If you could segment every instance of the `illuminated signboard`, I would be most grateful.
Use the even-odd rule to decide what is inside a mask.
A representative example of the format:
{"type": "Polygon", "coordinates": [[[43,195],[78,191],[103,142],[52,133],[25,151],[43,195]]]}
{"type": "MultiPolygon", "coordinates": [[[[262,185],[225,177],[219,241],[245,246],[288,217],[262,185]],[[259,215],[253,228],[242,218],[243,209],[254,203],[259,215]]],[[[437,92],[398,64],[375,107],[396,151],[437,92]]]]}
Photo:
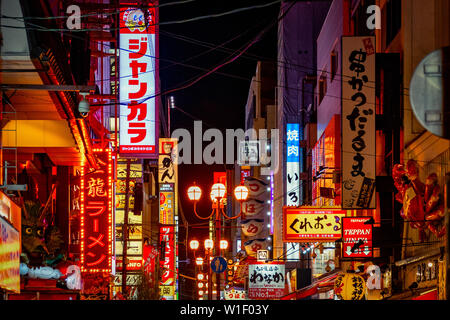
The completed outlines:
{"type": "Polygon", "coordinates": [[[162,274],[161,278],[160,285],[167,286],[174,285],[175,281],[175,275],[173,271],[175,267],[174,244],[175,244],[174,239],[174,226],[164,226],[160,228],[160,243],[165,243],[164,256],[160,259],[162,274]]]}
{"type": "Polygon", "coordinates": [[[174,224],[174,192],[160,192],[160,211],[159,222],[162,224],[174,224]]]}
{"type": "Polygon", "coordinates": [[[0,288],[10,290],[16,293],[20,293],[20,276],[19,271],[21,247],[20,235],[18,230],[17,230],[4,219],[0,216],[0,288]]]}
{"type": "Polygon", "coordinates": [[[245,178],[244,185],[249,189],[249,194],[247,200],[243,202],[242,207],[243,215],[240,220],[241,238],[246,254],[252,257],[256,257],[257,251],[261,249],[267,249],[270,244],[268,238],[270,230],[270,217],[266,214],[271,211],[268,202],[270,198],[269,185],[263,180],[258,179],[251,177],[245,178]]]}
{"type": "Polygon", "coordinates": [[[164,299],[174,299],[174,295],[177,290],[176,270],[178,269],[177,246],[176,247],[178,228],[177,203],[177,161],[177,147],[178,139],[174,138],[159,138],[159,145],[158,177],[159,187],[159,196],[160,204],[159,208],[160,236],[160,243],[164,248],[164,255],[160,258],[162,274],[160,284],[160,288],[166,288],[160,292],[164,299]]]}
{"type": "Polygon", "coordinates": [[[365,224],[369,219],[371,217],[347,217],[342,219],[342,229],[343,251],[343,258],[367,258],[372,257],[373,253],[372,236],[373,224],[365,224]],[[358,245],[357,247],[354,245],[358,245]]]}
{"type": "Polygon", "coordinates": [[[336,168],[340,168],[340,134],[341,130],[340,119],[340,115],[334,115],[325,129],[322,135],[317,141],[312,151],[311,166],[312,164],[312,174],[316,179],[312,179],[312,204],[315,206],[341,206],[341,201],[340,194],[334,191],[339,189],[339,185],[332,177],[337,170],[336,168]],[[321,188],[328,188],[333,191],[332,193],[332,197],[322,197],[320,191],[321,188]]]}
{"type": "Polygon", "coordinates": [[[81,254],[80,259],[82,272],[111,272],[112,262],[112,194],[112,161],[110,149],[94,149],[100,168],[97,170],[82,167],[80,184],[81,194],[81,220],[80,218],[81,242],[80,246],[81,254]]]}
{"type": "Polygon", "coordinates": [[[375,189],[376,161],[376,136],[375,119],[376,115],[375,104],[375,37],[342,37],[342,115],[342,209],[376,209],[375,189]]]}
{"type": "Polygon", "coordinates": [[[157,21],[157,13],[155,8],[149,8],[145,15],[142,9],[135,7],[120,10],[120,47],[124,49],[120,53],[120,75],[121,79],[119,89],[120,103],[120,122],[119,151],[121,155],[127,155],[136,157],[157,158],[158,154],[157,148],[159,123],[158,110],[155,96],[157,87],[156,83],[158,68],[158,53],[156,49],[157,35],[155,25],[157,21]]]}
{"type": "Polygon", "coordinates": [[[148,274],[150,274],[154,272],[155,268],[155,260],[158,254],[158,252],[156,248],[152,245],[144,244],[143,251],[143,255],[144,271],[148,274]]]}
{"type": "Polygon", "coordinates": [[[334,241],[341,238],[342,232],[342,218],[346,216],[346,210],[322,208],[317,208],[307,207],[297,208],[283,207],[283,241],[302,242],[313,241],[334,241]]]}
{"type": "Polygon", "coordinates": [[[284,295],[285,285],[285,265],[283,264],[270,263],[270,264],[249,264],[248,287],[248,298],[253,299],[277,299],[284,295]]]}
{"type": "MultiPolygon", "coordinates": [[[[127,257],[128,262],[126,268],[126,270],[131,271],[139,271],[141,270],[143,266],[143,262],[142,259],[133,257],[129,257],[128,259],[127,257]]],[[[123,270],[123,261],[122,259],[118,259],[116,262],[116,269],[119,270],[123,270]]]]}
{"type": "Polygon", "coordinates": [[[300,182],[299,178],[300,170],[299,164],[300,158],[300,128],[299,124],[288,123],[286,126],[286,188],[287,192],[286,197],[286,206],[300,206],[300,182]]]}
{"type": "Polygon", "coordinates": [[[247,293],[244,289],[232,288],[231,289],[227,289],[226,288],[224,298],[225,296],[225,300],[246,300],[247,293]]]}
{"type": "Polygon", "coordinates": [[[244,167],[241,167],[240,180],[240,184],[243,185],[246,177],[250,177],[251,173],[251,170],[249,169],[244,169],[244,167]]]}

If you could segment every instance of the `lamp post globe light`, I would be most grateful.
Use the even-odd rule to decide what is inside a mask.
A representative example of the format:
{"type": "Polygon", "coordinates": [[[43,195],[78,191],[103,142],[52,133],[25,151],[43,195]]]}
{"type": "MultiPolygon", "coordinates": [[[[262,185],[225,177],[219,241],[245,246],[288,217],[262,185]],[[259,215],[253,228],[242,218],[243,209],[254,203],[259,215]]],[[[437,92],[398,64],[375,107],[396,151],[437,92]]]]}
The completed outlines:
{"type": "MultiPolygon", "coordinates": [[[[197,218],[204,220],[216,219],[216,230],[215,239],[206,239],[203,244],[205,249],[208,272],[208,284],[209,290],[207,290],[209,300],[212,300],[212,295],[213,293],[212,286],[211,265],[212,255],[215,254],[220,257],[222,250],[226,250],[228,247],[228,240],[221,240],[221,219],[222,217],[227,220],[233,220],[239,218],[242,214],[242,203],[247,200],[249,193],[248,187],[240,185],[236,187],[233,192],[236,200],[240,202],[240,211],[238,215],[230,217],[224,212],[224,206],[226,194],[226,186],[221,183],[216,183],[211,187],[210,196],[212,203],[212,211],[210,215],[206,217],[202,217],[197,213],[196,204],[200,200],[202,192],[201,188],[195,185],[195,184],[187,189],[188,199],[194,202],[193,210],[197,218]]],[[[217,290],[213,290],[216,294],[216,299],[220,301],[220,273],[216,273],[217,285],[217,290]]],[[[192,240],[190,243],[190,248],[195,251],[199,248],[200,243],[196,240],[192,240]]]]}

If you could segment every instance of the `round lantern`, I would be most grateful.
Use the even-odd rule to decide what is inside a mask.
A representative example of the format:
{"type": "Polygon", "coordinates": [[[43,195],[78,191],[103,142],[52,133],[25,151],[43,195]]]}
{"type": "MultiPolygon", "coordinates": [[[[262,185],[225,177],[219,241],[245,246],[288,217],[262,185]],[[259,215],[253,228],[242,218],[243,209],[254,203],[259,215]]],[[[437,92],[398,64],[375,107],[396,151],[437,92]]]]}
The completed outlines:
{"type": "Polygon", "coordinates": [[[249,193],[249,191],[247,187],[245,186],[237,186],[234,191],[235,198],[239,201],[243,201],[247,200],[249,193]]]}
{"type": "Polygon", "coordinates": [[[194,185],[194,186],[189,187],[187,191],[188,196],[191,201],[197,201],[200,199],[202,191],[201,191],[200,187],[194,185]]]}
{"type": "Polygon", "coordinates": [[[363,277],[357,274],[353,273],[342,273],[338,275],[335,281],[334,287],[334,291],[338,298],[342,300],[362,300],[365,295],[365,285],[366,287],[365,281],[363,277]]]}

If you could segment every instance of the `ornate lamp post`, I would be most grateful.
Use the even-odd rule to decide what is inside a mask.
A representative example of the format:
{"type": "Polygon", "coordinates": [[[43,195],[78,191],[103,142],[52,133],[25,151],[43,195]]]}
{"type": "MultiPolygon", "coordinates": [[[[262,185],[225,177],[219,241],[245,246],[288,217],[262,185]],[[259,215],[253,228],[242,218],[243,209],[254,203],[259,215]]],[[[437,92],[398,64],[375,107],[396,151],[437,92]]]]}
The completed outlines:
{"type": "MultiPolygon", "coordinates": [[[[195,182],[194,185],[188,188],[187,193],[190,200],[194,202],[194,213],[198,219],[209,220],[215,216],[216,226],[216,232],[214,241],[210,239],[205,240],[205,247],[207,254],[209,280],[208,299],[212,300],[212,290],[211,263],[209,259],[215,247],[215,254],[220,255],[221,249],[224,250],[228,247],[228,242],[225,240],[221,241],[221,213],[226,220],[233,220],[239,218],[242,213],[242,202],[247,199],[249,192],[246,186],[237,186],[234,190],[235,199],[240,202],[240,210],[239,214],[233,217],[228,217],[224,211],[224,201],[226,194],[226,188],[224,184],[220,183],[215,183],[211,188],[210,197],[212,201],[212,213],[207,217],[203,217],[198,214],[196,208],[197,203],[201,197],[202,192],[201,188],[195,185],[195,182]]],[[[217,273],[217,300],[220,300],[220,273],[217,273]]]]}

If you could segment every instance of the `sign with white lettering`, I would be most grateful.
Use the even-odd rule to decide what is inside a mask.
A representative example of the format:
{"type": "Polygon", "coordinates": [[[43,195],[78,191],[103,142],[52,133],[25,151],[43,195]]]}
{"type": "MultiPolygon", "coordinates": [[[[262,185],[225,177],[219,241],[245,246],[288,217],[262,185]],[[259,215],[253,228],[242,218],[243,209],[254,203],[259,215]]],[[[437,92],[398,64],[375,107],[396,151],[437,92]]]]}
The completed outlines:
{"type": "Polygon", "coordinates": [[[342,219],[342,229],[343,251],[343,258],[371,258],[373,254],[372,236],[373,226],[372,224],[365,224],[371,217],[346,217],[342,219]]]}
{"type": "Polygon", "coordinates": [[[342,209],[376,209],[375,192],[375,177],[376,173],[375,162],[376,153],[375,128],[375,118],[376,114],[375,105],[375,37],[342,37],[342,140],[342,209]]]}
{"type": "Polygon", "coordinates": [[[289,206],[300,206],[300,170],[299,163],[301,155],[301,151],[299,143],[300,139],[299,138],[300,128],[299,124],[288,123],[286,126],[286,186],[287,190],[286,205],[289,206]]]}

